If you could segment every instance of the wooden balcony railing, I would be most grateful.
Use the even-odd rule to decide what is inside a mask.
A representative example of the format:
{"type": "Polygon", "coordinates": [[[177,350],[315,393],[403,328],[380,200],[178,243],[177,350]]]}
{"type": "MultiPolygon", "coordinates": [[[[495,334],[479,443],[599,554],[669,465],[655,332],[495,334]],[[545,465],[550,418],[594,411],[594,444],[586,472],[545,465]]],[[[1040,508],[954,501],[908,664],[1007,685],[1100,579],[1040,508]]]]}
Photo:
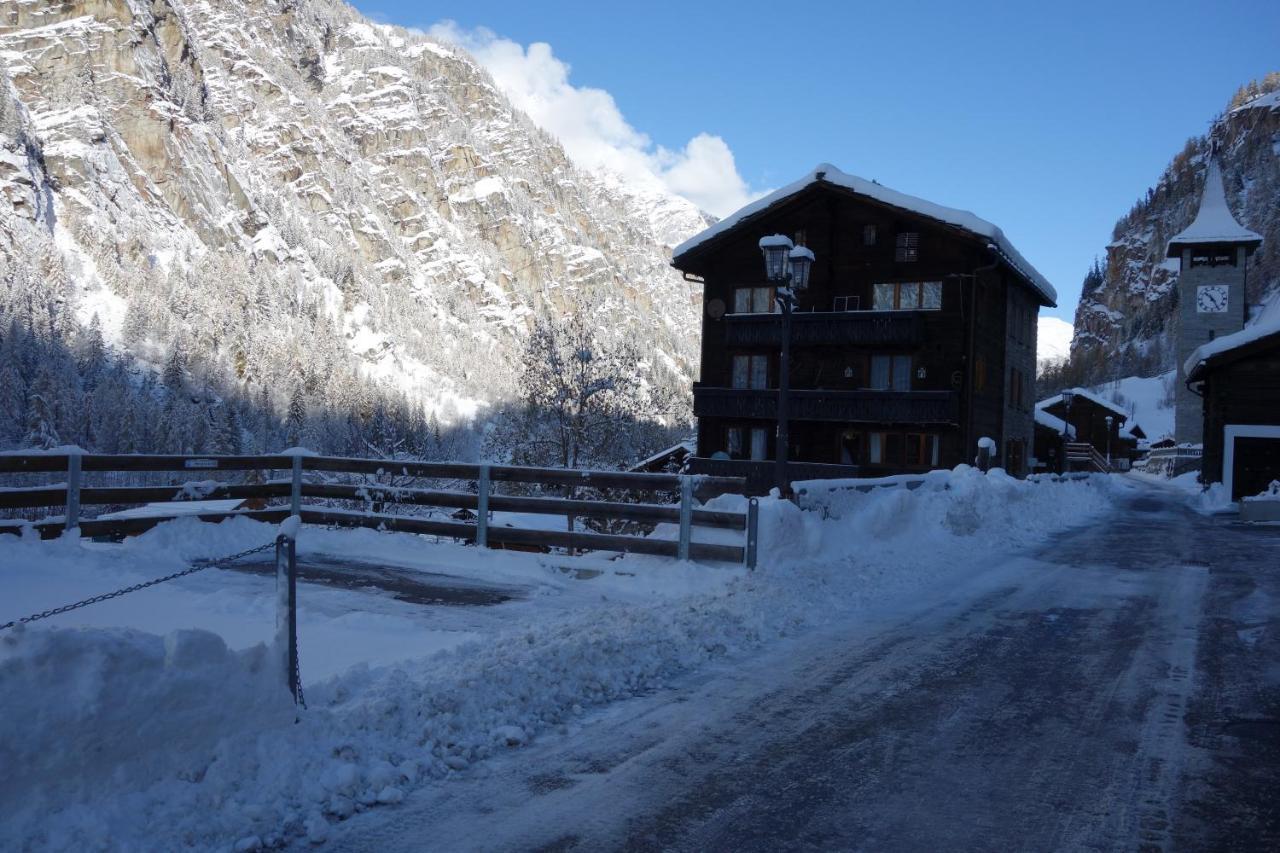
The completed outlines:
{"type": "MultiPolygon", "coordinates": [[[[791,390],[790,395],[790,416],[792,420],[884,424],[957,424],[959,420],[959,398],[957,392],[945,391],[809,390],[791,390]]],[[[777,389],[737,389],[694,385],[694,414],[698,417],[720,417],[732,419],[777,419],[777,389]]]]}
{"type": "MultiPolygon", "coordinates": [[[[919,311],[848,311],[844,312],[798,312],[792,315],[792,346],[842,345],[915,346],[923,341],[923,324],[919,311]]],[[[756,347],[777,347],[781,344],[783,320],[781,314],[734,314],[726,316],[726,343],[731,346],[756,347]]]]}

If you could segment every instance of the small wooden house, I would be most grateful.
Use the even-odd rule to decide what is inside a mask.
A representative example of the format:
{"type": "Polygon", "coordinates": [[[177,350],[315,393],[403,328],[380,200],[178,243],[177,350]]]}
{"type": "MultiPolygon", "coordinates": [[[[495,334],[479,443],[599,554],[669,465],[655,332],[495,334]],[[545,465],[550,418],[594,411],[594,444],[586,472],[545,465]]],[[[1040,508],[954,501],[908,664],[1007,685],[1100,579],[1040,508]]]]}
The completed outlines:
{"type": "Polygon", "coordinates": [[[1061,459],[1061,445],[1065,443],[1089,444],[1100,458],[1113,460],[1121,459],[1129,460],[1136,445],[1136,440],[1124,435],[1128,413],[1116,404],[1086,389],[1074,388],[1036,403],[1038,423],[1042,414],[1050,416],[1059,426],[1058,434],[1054,435],[1047,427],[1037,431],[1036,458],[1043,465],[1050,459],[1061,459]],[[1064,423],[1070,426],[1064,443],[1060,427],[1064,423]]]}
{"type": "Polygon", "coordinates": [[[1211,341],[1196,349],[1183,365],[1189,388],[1203,399],[1203,434],[1202,480],[1207,483],[1223,482],[1234,501],[1263,492],[1272,480],[1280,480],[1280,321],[1257,325],[1211,341]]]}

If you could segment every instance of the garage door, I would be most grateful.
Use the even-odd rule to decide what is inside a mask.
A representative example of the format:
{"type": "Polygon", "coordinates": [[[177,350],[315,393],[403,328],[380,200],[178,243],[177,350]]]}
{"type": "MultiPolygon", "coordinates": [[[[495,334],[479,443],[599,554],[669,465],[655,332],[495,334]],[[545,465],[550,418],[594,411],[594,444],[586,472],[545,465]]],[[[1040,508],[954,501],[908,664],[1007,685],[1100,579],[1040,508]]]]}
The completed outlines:
{"type": "Polygon", "coordinates": [[[1232,486],[1232,500],[1238,500],[1244,496],[1256,495],[1261,492],[1274,480],[1280,480],[1280,438],[1236,436],[1234,440],[1234,452],[1232,486]]]}

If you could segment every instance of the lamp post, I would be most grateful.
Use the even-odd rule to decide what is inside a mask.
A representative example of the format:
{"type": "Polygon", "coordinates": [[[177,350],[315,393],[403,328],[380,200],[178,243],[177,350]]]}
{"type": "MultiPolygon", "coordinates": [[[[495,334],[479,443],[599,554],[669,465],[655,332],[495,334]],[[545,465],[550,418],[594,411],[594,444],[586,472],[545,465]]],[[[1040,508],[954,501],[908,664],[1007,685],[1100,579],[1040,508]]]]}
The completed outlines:
{"type": "Polygon", "coordinates": [[[1065,410],[1064,415],[1063,440],[1063,445],[1061,457],[1061,473],[1065,474],[1068,469],[1068,463],[1066,447],[1069,431],[1071,427],[1069,420],[1071,408],[1074,398],[1074,392],[1069,390],[1064,390],[1061,395],[1065,410]]]}
{"type": "Polygon", "coordinates": [[[1109,469],[1111,463],[1111,431],[1114,418],[1112,416],[1108,415],[1104,417],[1107,429],[1106,461],[1109,469]]]}
{"type": "Polygon", "coordinates": [[[776,437],[776,475],[780,493],[785,494],[789,487],[787,468],[789,448],[789,368],[791,337],[791,320],[796,301],[795,292],[807,289],[814,255],[807,247],[795,247],[791,240],[782,234],[762,237],[758,244],[764,257],[766,278],[775,288],[775,297],[783,317],[779,366],[779,381],[777,413],[778,421],[776,437]]]}

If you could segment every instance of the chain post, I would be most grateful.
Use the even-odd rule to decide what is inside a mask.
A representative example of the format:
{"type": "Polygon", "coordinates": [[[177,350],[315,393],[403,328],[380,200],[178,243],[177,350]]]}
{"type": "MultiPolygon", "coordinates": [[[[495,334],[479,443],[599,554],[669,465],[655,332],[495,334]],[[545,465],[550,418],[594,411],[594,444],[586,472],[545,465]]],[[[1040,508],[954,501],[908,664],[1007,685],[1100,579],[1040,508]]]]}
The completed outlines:
{"type": "Polygon", "coordinates": [[[276,648],[281,657],[287,687],[297,704],[299,690],[296,609],[296,540],[282,531],[275,540],[276,591],[277,595],[276,626],[276,648]]]}
{"type": "Polygon", "coordinates": [[[488,548],[489,499],[491,486],[490,466],[482,463],[479,467],[478,484],[476,544],[478,548],[488,548]]]}
{"type": "Polygon", "coordinates": [[[758,526],[759,504],[758,499],[753,497],[749,499],[746,538],[745,561],[746,568],[753,570],[757,563],[758,539],[758,526]]]}
{"type": "Polygon", "coordinates": [[[80,454],[72,452],[68,457],[68,477],[66,489],[66,507],[64,527],[64,531],[69,531],[78,528],[80,509],[80,487],[82,468],[82,458],[80,454]]]}
{"type": "Polygon", "coordinates": [[[692,478],[688,475],[681,475],[680,480],[679,535],[677,554],[677,558],[682,561],[686,561],[690,559],[692,524],[692,478]]]}

